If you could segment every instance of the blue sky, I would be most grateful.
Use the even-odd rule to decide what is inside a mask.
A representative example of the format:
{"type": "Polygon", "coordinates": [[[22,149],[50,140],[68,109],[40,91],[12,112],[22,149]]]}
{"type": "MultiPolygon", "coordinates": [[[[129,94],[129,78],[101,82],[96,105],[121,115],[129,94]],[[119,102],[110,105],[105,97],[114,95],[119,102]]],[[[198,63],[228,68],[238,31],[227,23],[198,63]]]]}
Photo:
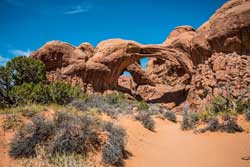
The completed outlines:
{"type": "Polygon", "coordinates": [[[5,63],[9,59],[18,55],[26,55],[39,48],[45,43],[52,40],[59,40],[71,43],[76,46],[86,41],[94,45],[103,40],[111,38],[121,38],[134,40],[145,44],[154,43],[158,44],[163,42],[171,31],[177,26],[184,25],[190,25],[197,28],[209,18],[226,0],[180,0],[176,1],[160,0],[0,0],[0,65],[5,63]]]}

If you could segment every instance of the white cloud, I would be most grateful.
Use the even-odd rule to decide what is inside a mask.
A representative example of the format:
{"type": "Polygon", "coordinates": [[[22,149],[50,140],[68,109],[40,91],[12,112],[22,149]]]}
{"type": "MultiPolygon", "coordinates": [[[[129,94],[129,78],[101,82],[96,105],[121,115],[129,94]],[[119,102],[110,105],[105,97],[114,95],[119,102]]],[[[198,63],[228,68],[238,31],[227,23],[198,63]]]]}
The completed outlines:
{"type": "Polygon", "coordinates": [[[90,10],[91,6],[89,5],[84,6],[80,5],[76,6],[70,10],[63,13],[66,14],[76,14],[80,13],[87,12],[90,10]]]}
{"type": "Polygon", "coordinates": [[[0,55],[0,65],[5,65],[6,62],[9,61],[9,58],[4,57],[0,55]]]}
{"type": "Polygon", "coordinates": [[[12,49],[14,50],[9,50],[10,53],[16,56],[29,56],[31,54],[31,50],[29,49],[28,48],[25,52],[24,50],[12,49]]]}

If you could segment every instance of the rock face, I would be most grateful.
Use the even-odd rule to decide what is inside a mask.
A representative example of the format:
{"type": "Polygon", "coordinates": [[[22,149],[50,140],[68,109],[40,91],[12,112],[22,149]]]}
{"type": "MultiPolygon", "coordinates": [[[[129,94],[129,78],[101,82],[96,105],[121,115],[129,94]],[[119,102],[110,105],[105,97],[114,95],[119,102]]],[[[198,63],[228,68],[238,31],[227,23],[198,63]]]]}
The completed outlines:
{"type": "Polygon", "coordinates": [[[45,63],[49,78],[53,80],[63,79],[68,77],[75,78],[84,85],[91,85],[94,91],[102,91],[110,89],[115,89],[117,86],[118,79],[125,69],[132,71],[130,72],[133,73],[135,80],[138,84],[155,84],[150,79],[148,75],[142,71],[138,64],[136,64],[140,58],[147,57],[163,57],[161,58],[173,57],[175,52],[171,53],[169,49],[156,45],[143,45],[136,42],[132,41],[117,39],[112,39],[101,42],[95,49],[91,45],[87,44],[83,44],[78,47],[75,47],[63,42],[53,41],[46,44],[36,52],[32,53],[32,57],[42,60],[45,63]]]}
{"type": "Polygon", "coordinates": [[[218,10],[216,12],[213,16],[196,31],[197,33],[192,40],[192,59],[195,64],[204,63],[204,61],[208,59],[212,54],[216,52],[231,53],[236,52],[240,55],[250,55],[250,29],[249,31],[250,23],[250,0],[231,0],[225,4],[218,10]]]}
{"type": "Polygon", "coordinates": [[[200,64],[196,70],[196,73],[192,76],[191,87],[188,95],[187,100],[193,110],[202,110],[211,99],[216,96],[221,95],[225,96],[229,93],[231,95],[236,99],[241,96],[250,97],[249,93],[245,94],[250,88],[250,56],[240,55],[236,53],[225,54],[223,53],[216,53],[204,64],[200,64]]]}
{"type": "Polygon", "coordinates": [[[59,80],[65,81],[75,85],[80,85],[83,90],[87,92],[103,92],[110,90],[125,92],[138,99],[142,99],[149,102],[169,103],[172,106],[177,106],[184,102],[188,102],[193,110],[199,110],[213,97],[224,93],[225,88],[233,90],[233,95],[237,98],[241,93],[250,88],[250,58],[250,0],[231,0],[223,5],[209,20],[196,30],[190,26],[179,26],[173,30],[162,44],[154,45],[144,45],[133,41],[118,39],[112,39],[100,42],[95,48],[88,43],[84,43],[77,47],[58,41],[53,41],[46,44],[36,52],[32,53],[32,57],[39,59],[45,63],[46,67],[48,80],[52,81],[59,80]],[[143,70],[139,63],[139,58],[150,57],[146,70],[143,70]],[[124,71],[130,72],[132,77],[125,76],[121,76],[124,71]]]}

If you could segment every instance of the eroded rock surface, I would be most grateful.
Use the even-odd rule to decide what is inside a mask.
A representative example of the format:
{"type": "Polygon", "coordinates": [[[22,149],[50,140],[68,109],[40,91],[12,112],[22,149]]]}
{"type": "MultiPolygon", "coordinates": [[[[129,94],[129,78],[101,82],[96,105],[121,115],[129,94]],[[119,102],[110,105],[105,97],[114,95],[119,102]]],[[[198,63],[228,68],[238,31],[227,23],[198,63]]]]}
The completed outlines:
{"type": "Polygon", "coordinates": [[[209,20],[196,30],[190,26],[179,26],[173,30],[162,44],[154,45],[146,45],[140,44],[134,41],[118,39],[113,39],[102,41],[94,48],[90,43],[84,43],[77,47],[58,41],[53,41],[46,44],[36,52],[32,53],[32,57],[42,60],[46,66],[48,80],[52,81],[59,80],[66,81],[74,85],[80,85],[85,92],[104,92],[108,90],[122,91],[140,99],[150,102],[168,103],[177,106],[186,101],[189,103],[193,110],[199,110],[212,98],[222,93],[225,87],[230,87],[233,91],[233,95],[236,97],[250,87],[249,83],[250,69],[249,71],[250,62],[249,58],[250,54],[250,0],[231,0],[223,5],[209,20]],[[138,60],[145,57],[150,57],[146,70],[141,67],[138,60]],[[130,71],[131,77],[125,76],[121,76],[124,71],[130,71]]]}
{"type": "Polygon", "coordinates": [[[214,97],[220,95],[226,96],[231,95],[236,99],[243,95],[246,97],[250,97],[249,93],[245,94],[250,88],[250,56],[243,55],[239,55],[236,53],[227,54],[221,53],[216,53],[204,64],[200,64],[197,69],[195,74],[193,75],[191,83],[191,87],[188,95],[187,100],[193,110],[199,110],[203,109],[210,100],[214,97]]]}

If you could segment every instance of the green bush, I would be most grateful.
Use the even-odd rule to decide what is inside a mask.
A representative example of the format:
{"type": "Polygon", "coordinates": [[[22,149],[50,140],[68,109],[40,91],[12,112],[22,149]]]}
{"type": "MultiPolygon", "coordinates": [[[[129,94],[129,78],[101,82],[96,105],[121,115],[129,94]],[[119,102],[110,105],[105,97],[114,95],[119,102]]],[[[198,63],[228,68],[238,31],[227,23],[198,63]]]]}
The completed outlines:
{"type": "Polygon", "coordinates": [[[7,61],[6,69],[7,67],[10,71],[12,80],[14,85],[21,85],[24,83],[38,83],[43,81],[46,79],[45,66],[40,60],[37,60],[33,58],[24,56],[20,56],[18,57],[17,57],[8,62],[7,61]]]}
{"type": "Polygon", "coordinates": [[[44,104],[48,104],[52,102],[51,96],[49,90],[49,85],[41,83],[37,83],[39,84],[35,84],[30,95],[32,100],[30,101],[34,103],[44,104]]]}
{"type": "Polygon", "coordinates": [[[214,115],[221,114],[226,114],[235,115],[244,113],[246,110],[250,108],[250,103],[249,98],[247,99],[246,100],[245,95],[248,93],[250,93],[250,89],[243,92],[236,98],[233,98],[232,91],[228,89],[227,90],[227,96],[217,96],[212,99],[211,103],[207,106],[207,110],[214,115]]]}
{"type": "Polygon", "coordinates": [[[224,112],[227,111],[229,106],[228,107],[229,103],[229,100],[222,96],[218,96],[216,97],[212,100],[210,108],[211,112],[214,112],[212,113],[216,114],[220,112],[224,112]]]}
{"type": "Polygon", "coordinates": [[[21,85],[15,86],[11,89],[10,94],[11,99],[12,99],[14,104],[19,105],[27,104],[29,103],[48,104],[52,103],[59,104],[66,104],[70,102],[75,98],[79,98],[85,95],[85,94],[81,92],[78,88],[79,87],[74,87],[68,84],[61,82],[55,82],[53,83],[47,84],[39,83],[35,84],[31,83],[25,83],[21,85]]]}
{"type": "Polygon", "coordinates": [[[140,110],[145,110],[149,109],[149,105],[145,102],[144,101],[140,101],[138,104],[137,108],[140,112],[140,110]]]}
{"type": "Polygon", "coordinates": [[[25,84],[15,86],[11,89],[10,93],[10,97],[11,97],[14,103],[14,104],[18,105],[25,104],[29,103],[33,101],[32,96],[31,96],[33,92],[34,84],[30,83],[23,83],[25,84]]]}
{"type": "Polygon", "coordinates": [[[52,100],[52,102],[56,103],[57,104],[66,104],[72,101],[74,97],[74,88],[70,85],[63,82],[54,82],[49,85],[49,93],[52,100]]]}
{"type": "Polygon", "coordinates": [[[27,90],[33,84],[35,84],[43,81],[46,79],[45,74],[45,66],[41,61],[31,58],[23,56],[20,56],[15,58],[8,62],[7,63],[6,67],[0,67],[0,106],[1,108],[8,107],[12,105],[17,101],[21,103],[26,100],[30,100],[28,95],[27,99],[24,98],[27,93],[31,93],[31,90],[27,91],[27,90]],[[14,87],[22,85],[23,84],[27,84],[21,88],[14,88],[14,87]],[[15,91],[19,91],[17,93],[17,98],[13,99],[16,95],[15,91]],[[26,94],[21,97],[22,93],[26,94]],[[31,85],[28,85],[30,83],[31,85]]]}
{"type": "Polygon", "coordinates": [[[8,107],[13,104],[13,102],[10,95],[10,91],[13,85],[12,82],[11,73],[10,75],[10,70],[4,67],[1,67],[0,65],[0,108],[8,107]]]}

